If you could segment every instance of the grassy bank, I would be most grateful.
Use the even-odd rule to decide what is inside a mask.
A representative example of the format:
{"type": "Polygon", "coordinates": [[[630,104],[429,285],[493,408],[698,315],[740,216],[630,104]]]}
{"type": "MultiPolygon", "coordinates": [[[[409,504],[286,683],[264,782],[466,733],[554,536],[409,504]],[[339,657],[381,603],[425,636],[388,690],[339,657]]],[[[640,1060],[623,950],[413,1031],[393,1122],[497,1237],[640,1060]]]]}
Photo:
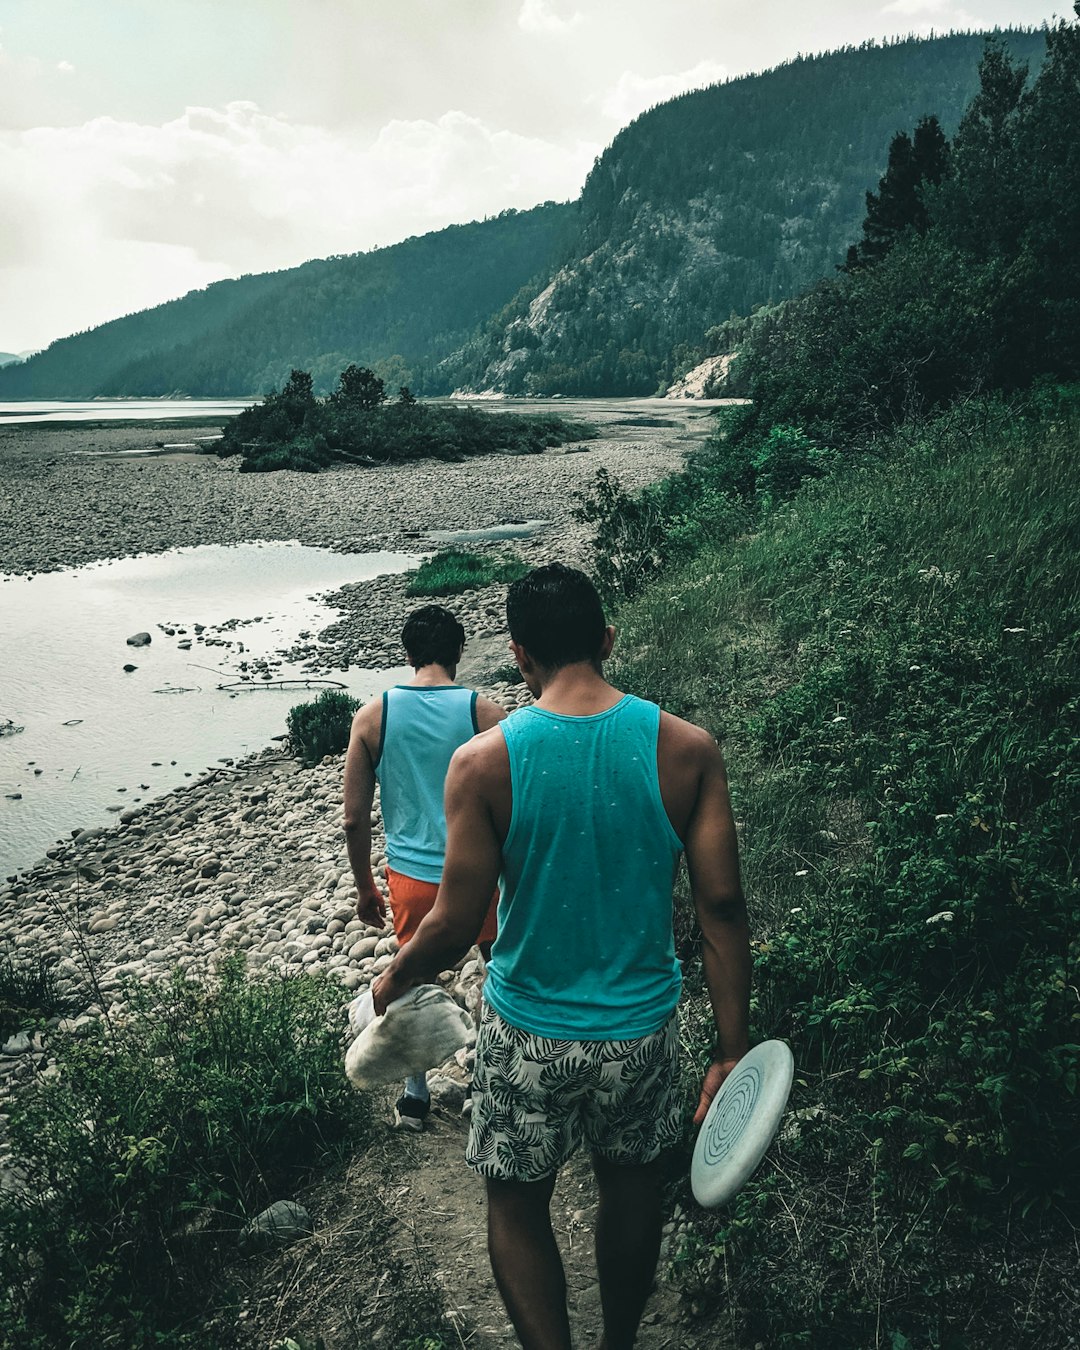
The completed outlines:
{"type": "Polygon", "coordinates": [[[229,1270],[244,1223],[273,1201],[289,1198],[318,1165],[365,1148],[371,1129],[371,1103],[348,1086],[341,1071],[340,988],[319,977],[249,979],[240,956],[225,961],[216,984],[206,987],[177,975],[159,985],[131,989],[125,1017],[90,1022],[79,1036],[57,1032],[52,1041],[58,1064],[20,1089],[9,1109],[11,1137],[23,1176],[17,1189],[0,1193],[0,1347],[24,1350],[207,1346],[203,1323],[212,1306],[225,1311],[231,1302],[229,1270]]]}
{"type": "Polygon", "coordinates": [[[407,584],[405,595],[438,597],[461,593],[470,589],[483,587],[497,582],[510,583],[526,573],[527,567],[516,558],[484,556],[456,548],[447,548],[423,562],[407,584]]]}
{"type": "MultiPolygon", "coordinates": [[[[1026,417],[992,405],[970,405],[935,423],[906,428],[842,473],[807,483],[785,503],[769,500],[714,514],[715,529],[693,540],[690,559],[622,608],[616,681],[708,726],[725,742],[756,937],[755,1035],[788,1038],[800,1067],[790,1115],[775,1160],[727,1212],[705,1218],[676,1260],[676,1274],[699,1299],[732,1299],[745,1342],[777,1346],[1071,1346],[1079,1314],[1074,1278],[1080,1165],[1077,835],[1080,810],[1078,659],[1080,600],[1075,464],[1080,420],[1063,406],[1026,417]]],[[[698,495],[709,488],[707,473],[686,489],[698,495]]]]}

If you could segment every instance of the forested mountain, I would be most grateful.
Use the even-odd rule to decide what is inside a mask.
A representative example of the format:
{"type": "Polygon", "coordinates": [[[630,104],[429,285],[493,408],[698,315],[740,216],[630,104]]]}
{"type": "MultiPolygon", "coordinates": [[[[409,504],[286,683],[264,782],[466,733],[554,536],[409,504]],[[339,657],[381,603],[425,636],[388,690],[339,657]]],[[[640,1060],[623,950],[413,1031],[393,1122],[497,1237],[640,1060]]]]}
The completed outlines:
{"type": "MultiPolygon", "coordinates": [[[[933,113],[950,136],[975,89],[982,36],[956,35],[850,48],[690,93],[648,111],[622,131],[597,161],[577,204],[543,206],[433,233],[373,252],[314,261],[289,271],[242,277],[58,342],[23,364],[0,370],[0,398],[186,393],[209,396],[257,394],[282,385],[293,367],[311,371],[317,392],[328,392],[341,370],[353,362],[374,369],[390,388],[406,383],[419,394],[493,388],[511,393],[650,394],[695,360],[707,331],[733,314],[791,295],[832,271],[861,227],[867,191],[879,180],[894,133],[933,113]]],[[[1002,34],[1014,56],[1037,66],[1045,45],[1041,31],[1002,34]]]]}
{"type": "Polygon", "coordinates": [[[219,282],[173,301],[56,342],[24,364],[0,371],[0,398],[161,395],[176,392],[199,396],[245,396],[281,386],[296,365],[312,372],[317,391],[328,392],[345,366],[358,361],[375,369],[392,388],[403,383],[426,389],[431,367],[457,347],[533,277],[546,275],[565,253],[576,232],[576,208],[549,202],[525,212],[507,211],[486,221],[449,228],[371,252],[312,261],[293,269],[219,282]]]}
{"type": "MultiPolygon", "coordinates": [[[[879,180],[893,133],[932,113],[950,134],[978,85],[977,69],[985,38],[973,34],[875,44],[794,60],[774,70],[687,94],[646,112],[618,135],[591,172],[580,200],[582,216],[578,256],[538,290],[522,295],[446,368],[453,384],[518,393],[650,394],[691,362],[706,330],[734,313],[793,294],[832,271],[859,230],[865,210],[865,192],[879,180]]],[[[1014,55],[1036,67],[1045,49],[1042,32],[1012,32],[1001,35],[1014,55]]]]}

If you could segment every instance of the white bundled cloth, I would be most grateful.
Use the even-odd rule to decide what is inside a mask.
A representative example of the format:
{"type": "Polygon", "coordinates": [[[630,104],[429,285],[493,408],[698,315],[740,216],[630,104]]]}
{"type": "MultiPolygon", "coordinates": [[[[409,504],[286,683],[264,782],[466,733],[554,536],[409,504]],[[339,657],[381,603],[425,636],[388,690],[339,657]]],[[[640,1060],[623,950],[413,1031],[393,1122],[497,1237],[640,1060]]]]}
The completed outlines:
{"type": "Polygon", "coordinates": [[[407,1076],[416,1076],[443,1063],[460,1049],[475,1042],[476,1033],[472,1018],[443,989],[434,985],[419,985],[390,1004],[382,1017],[375,1017],[370,990],[349,1005],[349,1026],[358,1034],[346,1052],[345,1069],[349,1081],[358,1089],[368,1089],[387,1084],[407,1076]]]}

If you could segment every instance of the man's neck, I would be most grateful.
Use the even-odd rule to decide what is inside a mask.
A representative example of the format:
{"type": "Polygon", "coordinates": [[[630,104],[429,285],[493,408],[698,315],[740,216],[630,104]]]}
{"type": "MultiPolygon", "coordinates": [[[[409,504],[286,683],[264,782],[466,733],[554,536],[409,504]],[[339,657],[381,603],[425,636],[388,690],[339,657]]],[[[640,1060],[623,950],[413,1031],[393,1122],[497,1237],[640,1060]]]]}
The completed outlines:
{"type": "Polygon", "coordinates": [[[431,663],[415,669],[412,680],[408,683],[413,687],[435,687],[455,684],[457,666],[444,666],[438,663],[431,663]]]}
{"type": "Polygon", "coordinates": [[[625,695],[605,680],[602,671],[590,662],[580,662],[549,672],[543,672],[537,706],[551,712],[567,716],[590,716],[614,706],[625,695]]]}

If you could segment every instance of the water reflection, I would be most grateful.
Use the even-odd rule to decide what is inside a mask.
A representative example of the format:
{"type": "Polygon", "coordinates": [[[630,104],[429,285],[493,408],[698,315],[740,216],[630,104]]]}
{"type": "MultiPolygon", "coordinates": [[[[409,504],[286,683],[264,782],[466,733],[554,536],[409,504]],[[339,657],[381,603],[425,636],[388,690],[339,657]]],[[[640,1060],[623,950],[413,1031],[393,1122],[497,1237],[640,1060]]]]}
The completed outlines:
{"type": "MultiPolygon", "coordinates": [[[[334,621],[338,612],[312,598],[348,583],[414,568],[419,559],[398,553],[344,554],[287,543],[249,543],[232,546],[208,545],[36,576],[0,578],[0,649],[3,653],[0,716],[24,730],[0,737],[0,876],[36,861],[53,842],[73,829],[114,819],[116,811],[168,791],[221,759],[259,749],[284,730],[289,707],[314,696],[260,679],[260,662],[334,621]],[[235,695],[216,686],[245,679],[268,686],[235,695]],[[126,639],[140,632],[150,633],[149,645],[130,647],[126,639]]],[[[337,676],[356,697],[365,698],[399,679],[402,672],[349,670],[337,676]]],[[[301,668],[285,663],[271,671],[275,679],[303,676],[301,668]]]]}

